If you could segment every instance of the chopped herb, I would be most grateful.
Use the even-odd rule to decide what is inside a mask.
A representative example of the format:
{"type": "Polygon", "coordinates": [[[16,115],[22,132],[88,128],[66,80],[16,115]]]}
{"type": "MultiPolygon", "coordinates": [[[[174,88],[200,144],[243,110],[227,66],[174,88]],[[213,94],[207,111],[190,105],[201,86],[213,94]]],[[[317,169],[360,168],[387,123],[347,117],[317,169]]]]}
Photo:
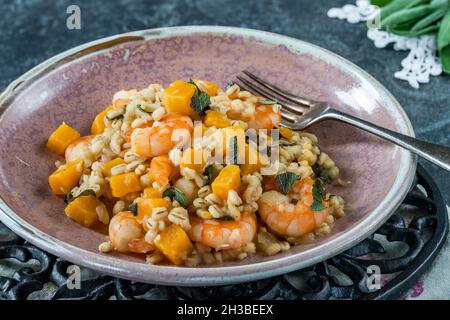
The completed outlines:
{"type": "Polygon", "coordinates": [[[138,212],[138,207],[137,203],[133,202],[129,205],[128,210],[134,215],[132,216],[137,216],[138,212]]]}
{"type": "Polygon", "coordinates": [[[320,211],[326,208],[327,207],[322,204],[323,201],[328,201],[331,199],[331,195],[327,200],[325,190],[323,186],[326,182],[326,180],[322,178],[317,178],[314,183],[312,192],[313,196],[313,202],[310,207],[314,211],[320,211]]]}
{"type": "Polygon", "coordinates": [[[238,137],[234,135],[230,141],[231,158],[230,161],[231,164],[238,165],[239,163],[239,152],[238,141],[238,137]]]}
{"type": "Polygon", "coordinates": [[[231,216],[228,215],[226,216],[221,217],[221,219],[225,221],[229,221],[234,220],[231,216]]]}
{"type": "Polygon", "coordinates": [[[151,113],[153,112],[145,110],[144,107],[139,104],[138,103],[137,108],[138,110],[144,113],[152,114],[151,113]]]}
{"type": "Polygon", "coordinates": [[[187,82],[195,86],[195,91],[193,96],[191,100],[191,105],[197,114],[202,116],[205,115],[205,111],[210,108],[209,107],[211,103],[209,95],[204,92],[201,92],[200,90],[193,80],[189,80],[191,81],[187,82]]]}
{"type": "Polygon", "coordinates": [[[113,114],[111,115],[107,114],[106,117],[109,121],[115,120],[116,119],[123,118],[126,110],[126,106],[125,105],[124,110],[121,114],[118,110],[112,111],[114,112],[109,112],[113,114]]]}
{"type": "Polygon", "coordinates": [[[214,169],[213,165],[208,165],[204,170],[203,174],[207,177],[207,179],[206,184],[210,184],[213,178],[213,169],[214,169]]]}
{"type": "Polygon", "coordinates": [[[75,196],[72,195],[72,193],[69,193],[65,196],[64,201],[67,205],[68,204],[77,198],[82,196],[86,196],[90,195],[92,196],[96,196],[96,195],[95,191],[91,189],[87,189],[87,190],[82,191],[79,195],[75,196]]]}
{"type": "Polygon", "coordinates": [[[269,100],[258,100],[258,104],[263,105],[273,105],[278,103],[277,101],[269,100]]]}
{"type": "Polygon", "coordinates": [[[235,82],[231,81],[228,81],[226,85],[226,89],[228,89],[234,85],[235,85],[235,82]]]}
{"type": "Polygon", "coordinates": [[[291,189],[295,181],[299,179],[299,176],[291,172],[286,172],[276,176],[275,181],[282,193],[286,195],[291,189]]]}
{"type": "Polygon", "coordinates": [[[181,206],[185,208],[187,207],[187,199],[183,192],[178,189],[174,187],[172,187],[165,190],[162,195],[163,198],[168,197],[172,199],[173,197],[180,205],[181,206]]]}

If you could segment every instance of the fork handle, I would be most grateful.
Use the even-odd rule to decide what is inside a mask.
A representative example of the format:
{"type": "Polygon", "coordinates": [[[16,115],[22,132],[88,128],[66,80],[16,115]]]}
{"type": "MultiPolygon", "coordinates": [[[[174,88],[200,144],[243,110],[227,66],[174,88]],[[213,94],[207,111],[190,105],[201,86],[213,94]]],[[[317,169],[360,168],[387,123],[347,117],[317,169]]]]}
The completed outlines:
{"type": "Polygon", "coordinates": [[[445,146],[435,144],[427,142],[405,135],[386,129],[366,121],[341,112],[334,109],[329,109],[326,113],[326,117],[344,122],[376,135],[392,142],[414,153],[446,170],[450,171],[450,148],[445,146]]]}

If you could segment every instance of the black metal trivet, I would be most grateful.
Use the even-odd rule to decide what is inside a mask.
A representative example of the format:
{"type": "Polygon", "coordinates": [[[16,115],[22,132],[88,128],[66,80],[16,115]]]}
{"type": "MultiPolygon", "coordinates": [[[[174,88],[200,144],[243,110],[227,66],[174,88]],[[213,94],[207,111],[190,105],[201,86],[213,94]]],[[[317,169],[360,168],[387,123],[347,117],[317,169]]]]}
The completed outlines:
{"type": "Polygon", "coordinates": [[[80,289],[69,289],[66,285],[68,278],[67,270],[71,263],[59,259],[41,250],[20,238],[0,224],[0,266],[6,263],[17,267],[8,275],[0,274],[0,297],[10,299],[41,298],[40,292],[45,287],[53,299],[75,298],[86,299],[137,299],[141,298],[158,299],[272,299],[281,298],[293,300],[298,299],[390,299],[399,298],[417,282],[433,261],[444,243],[448,232],[448,219],[446,205],[437,186],[423,168],[419,165],[414,186],[405,199],[401,208],[373,235],[349,250],[314,266],[285,275],[249,283],[216,287],[181,288],[137,283],[108,276],[96,275],[81,282],[80,289]],[[373,284],[373,276],[368,274],[368,266],[378,266],[384,280],[380,289],[368,290],[368,284],[373,284]],[[405,213],[404,206],[411,206],[415,208],[405,213]]]}

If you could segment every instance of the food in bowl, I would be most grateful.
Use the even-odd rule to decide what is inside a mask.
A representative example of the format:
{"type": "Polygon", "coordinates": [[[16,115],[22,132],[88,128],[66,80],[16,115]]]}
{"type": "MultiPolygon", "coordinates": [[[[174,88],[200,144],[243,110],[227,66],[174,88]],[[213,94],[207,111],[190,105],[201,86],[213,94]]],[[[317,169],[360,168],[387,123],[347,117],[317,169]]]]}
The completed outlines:
{"type": "Polygon", "coordinates": [[[329,234],[335,219],[344,216],[344,201],[342,197],[326,193],[324,186],[329,183],[341,183],[338,167],[326,153],[320,150],[317,137],[307,132],[296,132],[280,127],[280,105],[241,89],[236,83],[229,83],[223,91],[216,83],[200,80],[183,81],[177,80],[165,88],[159,84],[152,84],[141,90],[123,90],[115,93],[111,105],[96,116],[91,126],[91,135],[84,136],[64,122],[48,137],[47,148],[66,159],[56,162],[57,169],[49,177],[49,184],[53,193],[64,198],[66,215],[81,225],[91,228],[102,224],[108,226],[108,241],[100,244],[99,249],[102,253],[115,252],[142,254],[150,264],[169,263],[181,266],[193,266],[242,259],[255,254],[272,255],[288,250],[290,246],[310,242],[317,237],[329,234]]]}

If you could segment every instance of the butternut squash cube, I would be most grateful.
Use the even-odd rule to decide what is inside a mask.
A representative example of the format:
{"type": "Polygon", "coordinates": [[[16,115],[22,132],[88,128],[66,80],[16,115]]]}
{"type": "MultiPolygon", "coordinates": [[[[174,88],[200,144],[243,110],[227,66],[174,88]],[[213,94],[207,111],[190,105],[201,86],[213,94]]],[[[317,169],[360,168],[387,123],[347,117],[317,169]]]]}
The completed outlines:
{"type": "Polygon", "coordinates": [[[202,171],[206,163],[206,156],[203,149],[197,149],[187,148],[183,153],[180,163],[180,167],[187,167],[194,170],[198,172],[202,171]]]}
{"type": "Polygon", "coordinates": [[[98,221],[97,210],[107,210],[106,206],[98,199],[95,196],[90,195],[86,196],[81,196],[69,203],[65,210],[66,215],[78,223],[83,225],[87,227],[91,227],[94,223],[98,221]]]}
{"type": "Polygon", "coordinates": [[[282,137],[287,138],[285,139],[289,139],[292,138],[293,134],[293,131],[287,128],[283,127],[282,126],[279,130],[280,133],[282,137]]]}
{"type": "Polygon", "coordinates": [[[195,84],[197,85],[200,90],[204,92],[210,96],[216,96],[219,90],[219,86],[216,83],[204,80],[194,79],[195,84]]]}
{"type": "Polygon", "coordinates": [[[160,250],[170,261],[176,265],[182,265],[191,251],[193,250],[193,245],[185,231],[182,228],[175,224],[172,224],[158,235],[154,241],[156,248],[160,250]]]}
{"type": "Polygon", "coordinates": [[[111,169],[118,165],[127,163],[121,158],[116,158],[106,163],[102,166],[102,172],[103,176],[111,176],[111,169]]]}
{"type": "Polygon", "coordinates": [[[95,135],[103,133],[106,127],[105,123],[105,119],[106,115],[109,111],[113,110],[115,108],[111,105],[104,110],[96,116],[91,126],[91,134],[95,135]]]}
{"type": "Polygon", "coordinates": [[[241,167],[241,172],[242,176],[250,174],[255,172],[261,169],[262,165],[261,160],[262,156],[256,148],[255,146],[250,146],[249,144],[245,144],[245,162],[241,167]]]}
{"type": "Polygon", "coordinates": [[[177,80],[171,84],[164,90],[163,97],[163,103],[165,107],[169,113],[178,113],[184,115],[191,115],[195,113],[191,106],[191,100],[195,92],[195,86],[186,82],[181,80],[177,80]]]}
{"type": "Polygon", "coordinates": [[[148,226],[146,222],[147,219],[150,218],[152,214],[152,210],[155,208],[162,207],[169,208],[170,204],[169,202],[164,199],[160,197],[156,197],[152,198],[139,198],[134,201],[137,205],[137,218],[139,222],[142,222],[142,224],[145,230],[148,231],[148,226]]]}
{"type": "Polygon", "coordinates": [[[75,141],[80,137],[80,133],[76,130],[72,128],[64,122],[50,135],[47,144],[47,148],[53,152],[59,155],[63,155],[66,149],[69,145],[75,141]]]}
{"type": "Polygon", "coordinates": [[[53,193],[57,195],[65,195],[69,193],[78,183],[81,176],[83,172],[83,160],[79,160],[67,164],[59,169],[53,172],[49,177],[49,184],[53,193]]]}
{"type": "Polygon", "coordinates": [[[130,173],[126,173],[118,175],[112,176],[110,180],[110,185],[113,197],[121,197],[126,195],[130,193],[137,192],[142,190],[142,186],[141,186],[139,177],[136,173],[132,172],[130,173]]]}
{"type": "Polygon", "coordinates": [[[146,198],[161,198],[162,196],[162,192],[159,190],[155,188],[145,188],[143,191],[143,197],[146,198]]]}
{"type": "Polygon", "coordinates": [[[241,183],[240,170],[239,166],[235,165],[228,165],[222,169],[219,174],[212,183],[211,185],[213,193],[218,197],[223,200],[227,199],[229,190],[233,190],[238,191],[241,183]]]}
{"type": "Polygon", "coordinates": [[[217,128],[222,128],[229,127],[231,124],[226,114],[220,112],[215,110],[208,110],[207,112],[206,110],[206,115],[204,120],[204,124],[209,127],[213,126],[217,128]]]}

